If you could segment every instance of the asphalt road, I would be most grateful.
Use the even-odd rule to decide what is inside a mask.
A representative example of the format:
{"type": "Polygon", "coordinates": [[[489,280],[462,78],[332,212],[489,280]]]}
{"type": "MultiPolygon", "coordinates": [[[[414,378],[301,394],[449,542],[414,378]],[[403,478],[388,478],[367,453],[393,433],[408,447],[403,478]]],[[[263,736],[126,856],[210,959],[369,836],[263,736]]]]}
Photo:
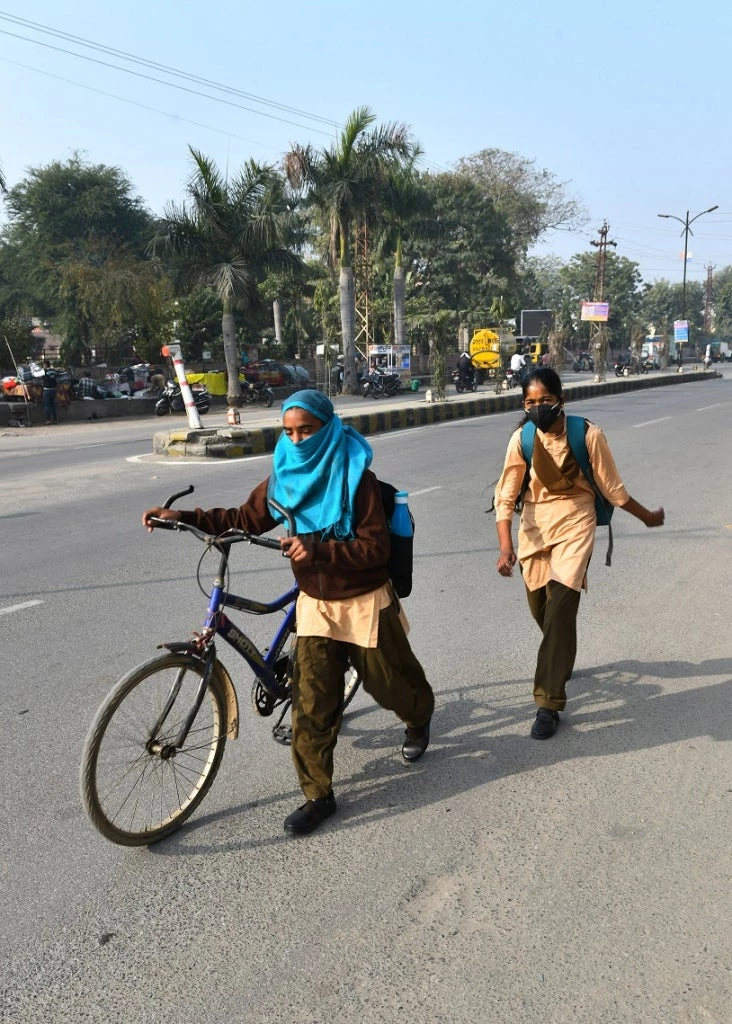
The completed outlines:
{"type": "MultiPolygon", "coordinates": [[[[415,592],[407,601],[412,642],[437,692],[433,744],[418,765],[405,766],[398,755],[402,732],[393,717],[358,695],[335,753],[339,813],[310,838],[285,837],[281,821],[300,801],[287,751],[269,739],[269,724],[249,710],[249,679],[225,652],[242,703],[242,730],[201,809],[178,835],[147,850],[115,848],[95,833],[80,808],[76,778],[84,735],[96,707],[116,679],[168,639],[184,639],[201,624],[204,601],[194,582],[200,548],[191,538],[142,532],[140,510],[192,481],[201,505],[236,504],[268,471],[270,457],[212,464],[153,459],[145,425],[81,425],[0,437],[2,572],[0,580],[3,674],[0,738],[4,755],[0,844],[0,1022],[10,1022],[338,1024],[479,1024],[727,1024],[730,1004],[730,634],[729,573],[731,546],[729,428],[732,376],[721,380],[604,397],[571,406],[604,427],[630,493],[649,506],[665,505],[668,525],[652,532],[620,511],[614,516],[615,552],[612,569],[604,567],[605,533],[601,530],[580,615],[580,651],[568,710],[557,736],[543,745],[530,740],[532,668],[538,641],[519,582],[497,576],[494,519],[486,513],[515,412],[373,437],[378,475],[409,489],[417,526],[415,592]]],[[[288,564],[270,552],[247,548],[236,561],[236,588],[267,598],[285,588],[288,564]]]]}

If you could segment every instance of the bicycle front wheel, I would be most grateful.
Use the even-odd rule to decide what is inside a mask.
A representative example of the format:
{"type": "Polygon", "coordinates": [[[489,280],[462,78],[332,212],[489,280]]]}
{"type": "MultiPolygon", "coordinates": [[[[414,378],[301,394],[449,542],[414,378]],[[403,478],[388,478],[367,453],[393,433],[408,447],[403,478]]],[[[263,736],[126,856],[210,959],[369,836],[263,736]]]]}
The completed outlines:
{"type": "Polygon", "coordinates": [[[218,674],[214,672],[198,712],[181,749],[172,746],[193,705],[203,673],[202,663],[189,655],[172,653],[158,656],[137,667],[121,679],[98,710],[87,735],[81,765],[81,794],[84,807],[93,824],[108,840],[121,845],[135,846],[155,843],[175,831],[194,812],[215,779],[225,747],[227,732],[226,697],[218,674]]]}

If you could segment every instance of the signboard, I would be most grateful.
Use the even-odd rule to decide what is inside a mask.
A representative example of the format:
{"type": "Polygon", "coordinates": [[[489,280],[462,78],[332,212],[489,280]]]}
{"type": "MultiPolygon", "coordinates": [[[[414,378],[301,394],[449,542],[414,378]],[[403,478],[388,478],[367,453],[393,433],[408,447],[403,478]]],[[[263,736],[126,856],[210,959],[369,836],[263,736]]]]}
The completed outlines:
{"type": "Polygon", "coordinates": [[[609,314],[609,303],[601,302],[582,301],[581,306],[581,321],[603,322],[607,322],[609,314]]]}
{"type": "Polygon", "coordinates": [[[674,341],[683,343],[689,341],[689,335],[688,320],[680,320],[678,321],[674,321],[674,341]]]}
{"type": "Polygon", "coordinates": [[[521,310],[520,317],[520,335],[529,338],[538,338],[542,332],[542,328],[546,327],[547,331],[551,331],[553,324],[553,311],[545,309],[538,310],[521,310]]]}
{"type": "Polygon", "coordinates": [[[370,345],[367,351],[370,366],[387,367],[391,370],[402,371],[409,371],[411,366],[411,347],[407,345],[400,346],[394,345],[370,345]]]}

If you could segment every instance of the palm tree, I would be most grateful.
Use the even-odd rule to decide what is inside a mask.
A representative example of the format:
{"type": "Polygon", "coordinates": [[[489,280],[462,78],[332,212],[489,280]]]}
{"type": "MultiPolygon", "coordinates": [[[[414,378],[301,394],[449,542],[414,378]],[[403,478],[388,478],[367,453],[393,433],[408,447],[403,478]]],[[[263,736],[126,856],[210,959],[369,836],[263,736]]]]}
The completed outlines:
{"type": "Polygon", "coordinates": [[[285,158],[285,173],[293,186],[306,192],[308,201],[321,213],[327,224],[331,265],[339,267],[339,289],[342,344],[345,367],[344,388],[352,393],[358,393],[355,360],[355,298],[352,260],[353,246],[352,231],[354,223],[372,207],[374,195],[384,185],[390,166],[410,156],[414,147],[408,128],[403,125],[391,124],[369,130],[376,119],[369,107],[359,107],[350,115],[342,132],[332,147],[315,152],[311,147],[294,146],[285,158]]]}
{"type": "Polygon", "coordinates": [[[253,311],[261,308],[259,282],[268,270],[279,271],[299,267],[299,258],[285,247],[290,211],[283,177],[272,167],[247,160],[236,178],[229,182],[211,160],[189,146],[196,169],[187,187],[188,203],[168,205],[153,246],[170,256],[174,276],[180,284],[202,283],[214,288],[222,306],[222,331],[227,371],[227,402],[232,406],[240,401],[239,359],[234,316],[235,304],[253,311]]]}
{"type": "Polygon", "coordinates": [[[422,151],[416,146],[411,158],[402,164],[390,168],[383,197],[382,232],[378,242],[379,251],[390,250],[394,255],[393,293],[394,329],[394,343],[398,346],[406,345],[406,287],[403,260],[403,245],[406,233],[410,228],[421,235],[434,234],[434,223],[428,216],[432,207],[429,194],[422,185],[414,164],[422,151]]]}

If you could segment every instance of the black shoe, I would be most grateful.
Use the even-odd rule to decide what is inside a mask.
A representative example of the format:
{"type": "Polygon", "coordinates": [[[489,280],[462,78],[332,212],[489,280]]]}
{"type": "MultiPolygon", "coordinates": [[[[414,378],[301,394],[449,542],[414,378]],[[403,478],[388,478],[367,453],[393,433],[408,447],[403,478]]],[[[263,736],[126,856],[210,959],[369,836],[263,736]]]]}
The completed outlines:
{"type": "Polygon", "coordinates": [[[325,797],[309,800],[285,819],[284,826],[285,830],[294,834],[306,834],[311,832],[315,829],[327,818],[336,812],[337,807],[334,795],[332,793],[325,797]]]}
{"type": "Polygon", "coordinates": [[[423,727],[417,728],[408,727],[405,732],[405,738],[402,747],[402,755],[405,761],[412,763],[419,759],[424,753],[429,745],[430,733],[430,722],[428,721],[423,727]]]}
{"type": "Polygon", "coordinates": [[[531,737],[538,740],[543,740],[551,738],[556,731],[559,725],[559,716],[557,712],[546,708],[540,708],[537,712],[535,721],[531,729],[531,737]]]}

